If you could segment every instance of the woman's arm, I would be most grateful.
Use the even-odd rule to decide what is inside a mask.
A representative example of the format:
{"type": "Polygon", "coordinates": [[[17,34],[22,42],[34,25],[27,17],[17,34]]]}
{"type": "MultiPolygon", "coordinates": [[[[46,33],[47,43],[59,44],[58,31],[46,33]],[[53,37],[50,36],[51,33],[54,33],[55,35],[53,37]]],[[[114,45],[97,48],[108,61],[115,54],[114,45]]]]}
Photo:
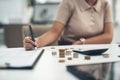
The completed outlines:
{"type": "MultiPolygon", "coordinates": [[[[106,44],[111,42],[113,37],[113,23],[111,22],[109,22],[105,23],[104,27],[105,25],[103,33],[99,35],[89,38],[85,39],[85,44],[106,44]]],[[[77,45],[81,44],[80,40],[79,40],[75,42],[74,41],[73,45],[77,45]]]]}
{"type": "Polygon", "coordinates": [[[49,45],[53,43],[58,39],[61,34],[62,30],[63,32],[64,25],[62,23],[58,22],[54,22],[53,27],[46,33],[36,39],[36,43],[37,47],[41,47],[49,45]]]}
{"type": "Polygon", "coordinates": [[[113,23],[110,22],[106,23],[105,23],[104,27],[105,25],[103,33],[100,35],[86,39],[86,44],[104,44],[111,43],[111,42],[113,38],[113,23]]]}
{"type": "Polygon", "coordinates": [[[62,30],[63,31],[64,26],[65,25],[59,22],[55,22],[54,21],[53,26],[49,31],[45,33],[41,36],[36,38],[34,43],[33,41],[32,41],[30,37],[25,37],[25,39],[23,41],[24,46],[26,50],[30,50],[33,49],[33,45],[36,45],[37,47],[41,47],[52,44],[53,43],[58,39],[61,34],[62,30]]]}

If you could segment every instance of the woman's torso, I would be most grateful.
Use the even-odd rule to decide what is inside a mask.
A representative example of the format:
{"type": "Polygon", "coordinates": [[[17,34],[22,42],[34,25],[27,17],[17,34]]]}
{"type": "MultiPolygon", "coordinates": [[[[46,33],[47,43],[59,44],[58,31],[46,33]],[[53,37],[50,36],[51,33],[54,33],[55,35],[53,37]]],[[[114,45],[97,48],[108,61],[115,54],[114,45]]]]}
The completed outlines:
{"type": "Polygon", "coordinates": [[[70,0],[72,1],[68,3],[71,3],[71,9],[70,20],[68,20],[68,22],[66,24],[63,34],[61,36],[61,41],[65,41],[71,43],[75,41],[80,39],[81,37],[86,38],[92,37],[98,35],[102,33],[104,29],[104,21],[105,5],[105,0],[98,0],[96,4],[92,7],[90,5],[89,6],[85,0],[70,0]]]}

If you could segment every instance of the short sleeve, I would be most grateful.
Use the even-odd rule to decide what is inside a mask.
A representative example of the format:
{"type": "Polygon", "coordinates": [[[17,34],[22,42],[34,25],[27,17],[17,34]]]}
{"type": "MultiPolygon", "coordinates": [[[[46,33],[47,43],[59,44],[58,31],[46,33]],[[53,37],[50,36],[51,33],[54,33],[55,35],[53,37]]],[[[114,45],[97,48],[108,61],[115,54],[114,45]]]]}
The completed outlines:
{"type": "Polygon", "coordinates": [[[105,23],[108,22],[113,22],[113,19],[112,10],[110,5],[107,1],[105,4],[105,16],[104,17],[105,23]]]}
{"type": "Polygon", "coordinates": [[[55,17],[55,21],[57,21],[63,24],[66,24],[71,14],[71,10],[72,8],[71,1],[73,0],[62,0],[62,1],[59,6],[55,17]]]}

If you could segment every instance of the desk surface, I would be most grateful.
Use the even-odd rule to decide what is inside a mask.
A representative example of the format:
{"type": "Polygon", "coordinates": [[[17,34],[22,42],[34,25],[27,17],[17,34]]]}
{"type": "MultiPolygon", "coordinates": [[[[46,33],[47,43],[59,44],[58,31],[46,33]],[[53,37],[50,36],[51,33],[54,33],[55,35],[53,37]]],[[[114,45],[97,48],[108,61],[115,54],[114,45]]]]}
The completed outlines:
{"type": "MultiPolygon", "coordinates": [[[[0,80],[79,80],[71,74],[72,73],[67,72],[66,67],[66,65],[85,64],[102,63],[118,61],[120,61],[120,58],[118,57],[120,50],[120,48],[115,44],[108,45],[105,44],[101,45],[89,45],[73,46],[54,46],[44,47],[45,51],[45,52],[37,64],[34,69],[30,70],[0,70],[0,80]],[[85,55],[78,55],[80,56],[79,59],[74,59],[71,61],[67,61],[64,63],[59,63],[58,60],[59,60],[58,56],[52,56],[52,51],[58,51],[58,49],[72,48],[89,49],[103,48],[104,47],[109,47],[109,50],[106,52],[110,54],[110,58],[109,59],[105,58],[104,60],[101,56],[92,57],[91,60],[84,60],[83,57],[85,55]],[[51,49],[54,48],[56,49],[51,49]]],[[[25,50],[22,48],[14,48],[16,49],[12,49],[15,50],[25,50]]]]}

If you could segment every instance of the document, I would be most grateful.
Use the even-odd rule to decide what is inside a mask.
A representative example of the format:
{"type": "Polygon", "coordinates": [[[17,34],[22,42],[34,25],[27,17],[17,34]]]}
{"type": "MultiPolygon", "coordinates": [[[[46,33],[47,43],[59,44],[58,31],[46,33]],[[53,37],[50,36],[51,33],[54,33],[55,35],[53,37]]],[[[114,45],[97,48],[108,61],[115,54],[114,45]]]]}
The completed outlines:
{"type": "Polygon", "coordinates": [[[8,68],[12,69],[10,68],[15,69],[28,69],[26,68],[30,69],[33,68],[37,61],[42,55],[44,51],[43,49],[33,50],[29,51],[25,51],[25,49],[23,48],[6,48],[8,49],[4,49],[0,50],[0,68],[8,68]]]}

